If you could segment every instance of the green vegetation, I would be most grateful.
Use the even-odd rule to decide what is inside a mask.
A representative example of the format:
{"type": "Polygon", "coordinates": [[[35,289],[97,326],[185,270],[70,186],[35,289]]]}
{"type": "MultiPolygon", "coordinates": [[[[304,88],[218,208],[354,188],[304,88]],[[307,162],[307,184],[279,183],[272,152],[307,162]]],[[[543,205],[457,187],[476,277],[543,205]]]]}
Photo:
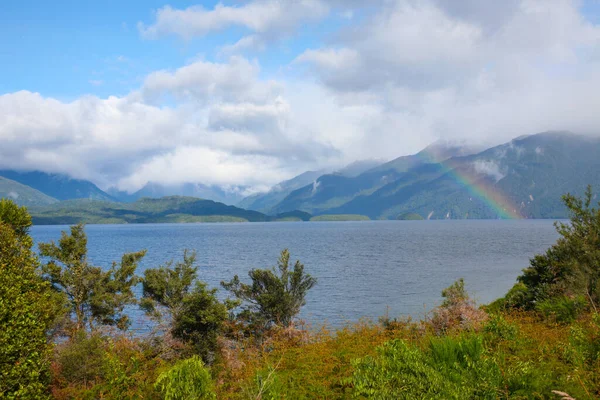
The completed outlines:
{"type": "Polygon", "coordinates": [[[2,199],[0,203],[0,385],[0,398],[49,398],[48,386],[50,381],[49,354],[51,350],[47,339],[57,317],[61,310],[61,299],[54,294],[49,284],[41,279],[37,272],[39,267],[37,259],[31,250],[32,242],[27,232],[32,222],[25,208],[16,206],[13,202],[2,199]]]}
{"type": "Polygon", "coordinates": [[[68,300],[69,310],[74,316],[74,320],[69,319],[66,328],[71,331],[78,331],[88,326],[92,330],[95,324],[108,325],[114,325],[121,329],[126,329],[129,324],[128,317],[123,312],[126,305],[136,303],[132,288],[138,281],[135,272],[138,263],[145,254],[145,251],[124,254],[120,264],[113,262],[111,268],[105,271],[100,267],[91,266],[87,259],[87,238],[82,224],[71,227],[71,234],[63,233],[58,245],[53,242],[40,244],[40,255],[51,260],[41,268],[44,276],[60,294],[64,294],[68,300]]]}
{"type": "Polygon", "coordinates": [[[600,316],[598,309],[600,211],[593,207],[590,188],[582,199],[569,195],[563,198],[572,215],[571,223],[556,225],[561,237],[546,253],[535,257],[505,298],[479,308],[467,293],[462,278],[441,292],[444,301],[422,320],[382,318],[379,324],[361,322],[330,333],[326,327],[309,331],[301,329],[295,320],[308,292],[316,283],[298,260],[291,268],[289,251],[283,251],[275,268],[250,270],[250,283],[242,283],[237,276],[221,285],[237,298],[220,302],[216,292],[198,279],[194,253],[185,252],[182,260],[145,271],[141,306],[158,324],[158,329],[149,336],[135,337],[106,326],[128,327],[123,318],[123,304],[132,304],[131,285],[138,280],[134,272],[143,252],[125,255],[122,262],[104,273],[87,264],[85,234],[82,226],[73,226],[70,234],[64,233],[58,244],[41,245],[42,254],[52,259],[42,268],[31,251],[30,220],[25,210],[8,201],[0,201],[0,265],[3,279],[0,286],[0,396],[9,398],[106,399],[136,398],[153,399],[308,399],[317,398],[340,399],[514,399],[559,398],[591,399],[600,397],[600,316]],[[61,317],[76,327],[60,340],[54,340],[61,317]],[[237,315],[232,312],[236,305],[242,309],[237,315]],[[105,288],[89,283],[98,280],[105,288]]]}
{"type": "Polygon", "coordinates": [[[169,333],[174,337],[181,340],[206,360],[211,360],[217,347],[217,339],[228,316],[228,306],[220,302],[216,296],[216,289],[209,290],[204,282],[197,280],[197,269],[194,265],[196,258],[195,254],[185,251],[182,262],[177,262],[173,268],[173,261],[156,269],[149,269],[145,271],[143,282],[143,298],[140,304],[147,314],[159,322],[167,321],[169,333]]]}
{"type": "Polygon", "coordinates": [[[199,357],[193,357],[177,362],[171,369],[161,374],[158,378],[155,385],[165,400],[184,400],[188,399],[205,400],[216,399],[210,372],[204,365],[202,361],[199,357]]]}
{"type": "Polygon", "coordinates": [[[31,209],[34,224],[70,224],[87,223],[91,224],[114,223],[186,223],[209,222],[254,222],[271,220],[266,215],[253,211],[249,211],[208,200],[204,200],[190,197],[172,196],[159,199],[144,198],[132,203],[121,203],[91,200],[73,200],[63,201],[47,207],[37,207],[31,209]]]}
{"type": "Polygon", "coordinates": [[[414,213],[406,213],[399,215],[397,219],[400,220],[424,220],[424,219],[420,214],[414,213]]]}
{"type": "Polygon", "coordinates": [[[305,297],[307,293],[316,283],[316,279],[304,272],[304,265],[297,260],[292,271],[289,264],[290,258],[289,250],[285,249],[281,253],[277,267],[270,269],[251,269],[248,274],[253,284],[242,283],[237,275],[229,282],[221,282],[222,286],[233,294],[243,305],[243,310],[237,317],[242,321],[247,322],[254,331],[261,332],[275,325],[286,327],[290,325],[305,303],[305,297]]]}
{"type": "Polygon", "coordinates": [[[351,214],[340,214],[338,215],[322,215],[316,216],[311,218],[310,221],[319,221],[317,222],[324,221],[367,221],[371,219],[365,215],[351,214]]]}

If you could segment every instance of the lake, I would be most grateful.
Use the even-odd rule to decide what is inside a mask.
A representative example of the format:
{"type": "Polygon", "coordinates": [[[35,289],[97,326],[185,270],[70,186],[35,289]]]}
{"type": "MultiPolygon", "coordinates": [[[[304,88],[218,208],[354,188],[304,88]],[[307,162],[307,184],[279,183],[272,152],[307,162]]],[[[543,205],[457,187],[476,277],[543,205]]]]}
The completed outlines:
{"type": "MultiPolygon", "coordinates": [[[[108,267],[125,252],[147,249],[147,254],[140,266],[139,275],[147,268],[153,268],[171,259],[181,259],[184,249],[197,250],[200,278],[213,287],[237,274],[244,280],[250,268],[263,268],[275,265],[281,249],[289,248],[293,261],[299,259],[305,266],[305,271],[318,278],[318,283],[309,293],[300,317],[315,326],[324,323],[337,327],[364,317],[375,319],[388,311],[390,317],[411,315],[418,318],[441,301],[440,291],[462,276],[469,292],[481,303],[487,303],[504,295],[533,255],[542,252],[555,242],[558,236],[551,220],[444,220],[438,221],[298,222],[186,224],[87,225],[89,257],[93,264],[108,267]]],[[[34,226],[30,232],[36,242],[56,240],[67,226],[34,226]]],[[[136,329],[143,329],[142,313],[133,308],[136,329]]],[[[227,294],[220,288],[220,298],[227,294]]]]}

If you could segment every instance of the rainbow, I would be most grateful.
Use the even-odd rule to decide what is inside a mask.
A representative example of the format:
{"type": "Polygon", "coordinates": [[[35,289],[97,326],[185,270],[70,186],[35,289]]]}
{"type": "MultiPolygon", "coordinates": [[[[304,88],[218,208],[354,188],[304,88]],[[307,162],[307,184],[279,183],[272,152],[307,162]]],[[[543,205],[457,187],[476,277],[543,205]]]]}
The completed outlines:
{"type": "Polygon", "coordinates": [[[454,179],[458,183],[468,190],[472,197],[480,199],[497,215],[499,219],[520,219],[525,217],[520,212],[521,207],[513,202],[510,198],[500,191],[497,186],[491,185],[470,169],[466,169],[452,163],[450,159],[440,162],[435,160],[435,154],[431,154],[425,151],[417,155],[424,161],[430,163],[437,163],[442,165],[444,173],[446,173],[454,179]]]}

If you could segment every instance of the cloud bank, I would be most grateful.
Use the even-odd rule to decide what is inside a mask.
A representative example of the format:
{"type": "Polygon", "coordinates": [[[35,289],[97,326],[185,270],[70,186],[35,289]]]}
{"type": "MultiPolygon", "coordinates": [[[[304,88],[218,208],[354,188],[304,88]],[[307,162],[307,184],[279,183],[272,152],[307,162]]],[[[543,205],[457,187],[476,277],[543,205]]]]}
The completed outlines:
{"type": "MultiPolygon", "coordinates": [[[[102,97],[87,94],[68,102],[25,90],[0,95],[0,168],[37,169],[91,180],[103,187],[115,186],[132,192],[150,181],[167,184],[190,182],[226,186],[242,185],[262,189],[304,171],[330,167],[360,159],[389,159],[417,151],[436,139],[499,143],[523,134],[562,129],[592,134],[600,132],[597,111],[600,107],[600,28],[581,11],[583,3],[573,0],[383,0],[370,3],[317,0],[280,1],[258,0],[227,5],[218,3],[212,10],[197,5],[183,10],[166,6],[156,11],[153,21],[138,25],[141,40],[161,41],[164,36],[173,36],[189,42],[232,30],[225,41],[213,49],[213,55],[174,68],[151,72],[142,78],[138,88],[125,95],[102,97]],[[270,51],[279,38],[286,38],[293,60],[274,67],[270,51]],[[304,41],[298,32],[304,23],[334,27],[316,40],[304,41]]],[[[502,174],[488,165],[479,165],[481,171],[497,178],[502,174]]]]}

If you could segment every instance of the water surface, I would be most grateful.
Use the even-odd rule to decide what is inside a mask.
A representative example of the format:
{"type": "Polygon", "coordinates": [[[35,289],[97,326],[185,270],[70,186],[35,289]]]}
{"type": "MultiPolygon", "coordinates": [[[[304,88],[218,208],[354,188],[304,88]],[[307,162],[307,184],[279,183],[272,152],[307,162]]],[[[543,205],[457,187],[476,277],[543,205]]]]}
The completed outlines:
{"type": "MultiPolygon", "coordinates": [[[[301,317],[310,323],[327,323],[336,326],[365,317],[376,319],[389,309],[389,315],[420,317],[439,302],[441,290],[459,278],[464,277],[468,289],[480,303],[487,303],[505,294],[532,256],[547,249],[558,238],[551,220],[449,220],[433,221],[304,222],[192,224],[90,225],[86,227],[90,260],[96,265],[109,267],[112,261],[118,261],[123,253],[147,249],[148,253],[140,266],[139,273],[172,259],[181,258],[184,248],[197,251],[200,278],[208,282],[211,287],[219,287],[219,281],[231,279],[235,273],[245,280],[249,269],[274,266],[282,248],[289,248],[293,260],[300,259],[306,271],[318,278],[318,283],[309,293],[301,317]]],[[[66,226],[34,226],[31,233],[36,241],[57,240],[66,226]]],[[[139,311],[134,310],[138,328],[142,324],[139,311]]],[[[227,294],[220,288],[220,297],[227,294]]]]}

